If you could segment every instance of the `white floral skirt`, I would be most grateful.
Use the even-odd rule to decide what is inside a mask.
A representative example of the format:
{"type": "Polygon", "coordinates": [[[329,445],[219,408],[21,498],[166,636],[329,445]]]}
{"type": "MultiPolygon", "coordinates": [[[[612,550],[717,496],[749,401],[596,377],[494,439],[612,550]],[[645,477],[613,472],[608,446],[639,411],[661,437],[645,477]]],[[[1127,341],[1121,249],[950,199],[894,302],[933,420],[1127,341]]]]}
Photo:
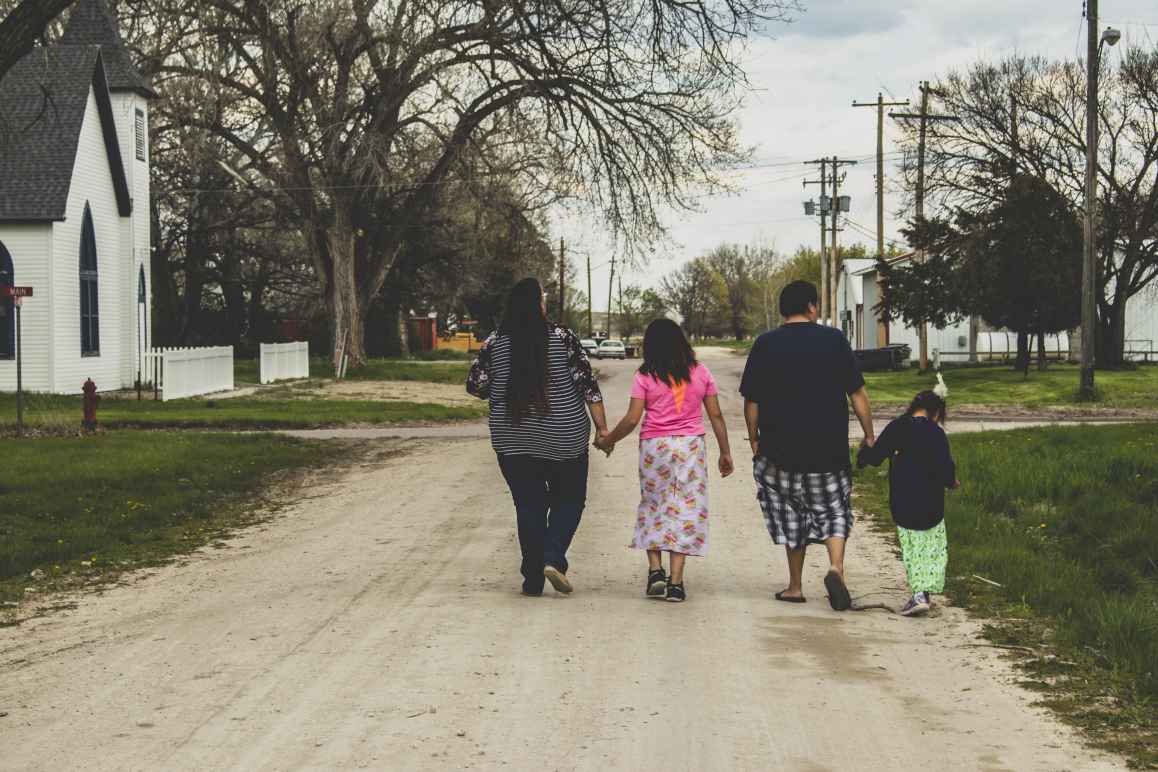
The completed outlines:
{"type": "Polygon", "coordinates": [[[708,543],[708,480],[706,442],[703,436],[656,437],[641,441],[639,468],[641,494],[632,547],[647,550],[659,550],[697,556],[706,554],[708,543]]]}

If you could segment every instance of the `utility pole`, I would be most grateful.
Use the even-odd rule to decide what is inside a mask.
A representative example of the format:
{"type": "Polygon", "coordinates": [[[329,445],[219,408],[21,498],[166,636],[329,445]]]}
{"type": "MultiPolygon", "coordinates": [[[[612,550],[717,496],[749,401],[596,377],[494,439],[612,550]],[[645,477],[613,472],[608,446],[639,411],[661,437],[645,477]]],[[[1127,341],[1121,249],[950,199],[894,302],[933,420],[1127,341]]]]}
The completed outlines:
{"type": "Polygon", "coordinates": [[[587,274],[588,299],[587,320],[587,327],[588,337],[593,337],[594,332],[593,327],[593,309],[592,286],[592,282],[591,261],[590,254],[587,254],[586,260],[587,274]]]}
{"type": "Polygon", "coordinates": [[[909,107],[909,100],[885,102],[882,94],[878,93],[877,101],[873,102],[853,102],[852,107],[877,107],[876,177],[877,219],[877,253],[879,259],[884,259],[885,254],[884,245],[885,238],[884,229],[884,125],[885,107],[899,106],[904,107],[909,107]]]}
{"type": "Polygon", "coordinates": [[[827,240],[827,216],[828,208],[826,204],[827,192],[827,172],[828,158],[823,158],[805,163],[812,165],[819,164],[821,171],[819,180],[807,180],[803,183],[805,187],[811,184],[819,184],[821,188],[820,215],[820,268],[821,284],[819,302],[819,308],[821,321],[825,318],[828,291],[827,252],[826,246],[827,240]]]}
{"type": "Polygon", "coordinates": [[[618,276],[618,296],[619,314],[621,322],[620,334],[621,340],[623,337],[623,327],[622,323],[624,314],[623,311],[623,298],[622,273],[618,276]]]}
{"type": "Polygon", "coordinates": [[[833,187],[832,208],[832,233],[830,255],[829,305],[833,326],[842,329],[838,314],[838,270],[840,262],[837,238],[837,233],[843,229],[838,228],[839,212],[849,210],[849,205],[845,200],[847,196],[842,198],[839,194],[839,187],[844,178],[844,174],[840,172],[840,166],[858,164],[856,160],[843,160],[834,155],[830,161],[833,187]]]}
{"type": "Polygon", "coordinates": [[[612,306],[614,290],[615,266],[615,258],[613,254],[611,259],[610,270],[606,326],[607,324],[607,337],[611,338],[612,316],[612,306]]]}
{"type": "MultiPolygon", "coordinates": [[[[821,322],[827,320],[834,327],[838,325],[836,302],[837,268],[837,239],[839,211],[848,211],[847,204],[842,205],[842,201],[839,195],[839,183],[844,180],[840,170],[840,166],[857,164],[856,160],[846,160],[834,156],[807,162],[807,164],[819,164],[821,168],[821,200],[820,204],[822,247],[821,282],[821,322]],[[827,217],[830,212],[832,217],[831,232],[832,241],[831,248],[825,250],[825,240],[827,217]],[[826,194],[830,174],[833,188],[833,196],[829,200],[826,194]]],[[[816,181],[805,181],[805,186],[816,183],[816,181]]]]}
{"type": "MultiPolygon", "coordinates": [[[[922,81],[919,85],[921,96],[920,113],[900,113],[890,112],[889,116],[896,119],[919,119],[918,142],[918,163],[915,207],[916,221],[921,221],[924,217],[925,189],[925,162],[927,129],[930,121],[939,121],[960,120],[959,116],[947,115],[935,115],[929,113],[929,97],[933,90],[927,81],[922,81]]],[[[919,330],[920,368],[921,372],[927,371],[929,362],[928,357],[928,323],[922,322],[919,330]]],[[[926,258],[922,249],[917,256],[922,263],[926,258]]]]}
{"type": "Polygon", "coordinates": [[[832,232],[830,254],[830,264],[829,297],[826,301],[830,310],[833,328],[841,328],[841,323],[838,317],[837,288],[838,282],[839,255],[838,246],[838,222],[840,207],[839,186],[842,178],[839,172],[839,161],[837,157],[832,156],[833,212],[831,226],[832,232]]]}
{"type": "Polygon", "coordinates": [[[560,241],[559,264],[559,323],[566,325],[565,288],[565,247],[564,240],[561,236],[560,241]]]}
{"type": "Polygon", "coordinates": [[[1096,179],[1098,138],[1097,113],[1100,44],[1098,34],[1098,0],[1086,0],[1087,32],[1086,160],[1085,173],[1083,234],[1084,238],[1081,298],[1081,339],[1079,399],[1092,400],[1095,395],[1095,327],[1096,313],[1095,290],[1097,264],[1094,244],[1095,236],[1095,209],[1097,197],[1096,179]]]}

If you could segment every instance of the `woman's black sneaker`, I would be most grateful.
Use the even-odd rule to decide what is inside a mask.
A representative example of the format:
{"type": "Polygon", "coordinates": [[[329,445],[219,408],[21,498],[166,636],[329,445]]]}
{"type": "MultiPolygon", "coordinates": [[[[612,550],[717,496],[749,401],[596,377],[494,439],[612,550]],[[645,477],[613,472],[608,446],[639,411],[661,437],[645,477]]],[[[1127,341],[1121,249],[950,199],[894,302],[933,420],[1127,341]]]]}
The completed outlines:
{"type": "Polygon", "coordinates": [[[646,583],[645,590],[646,597],[664,597],[666,588],[667,580],[664,570],[661,568],[649,572],[646,583]]]}
{"type": "Polygon", "coordinates": [[[686,595],[684,587],[682,583],[678,584],[668,583],[666,587],[666,600],[670,602],[682,602],[686,600],[686,595]]]}

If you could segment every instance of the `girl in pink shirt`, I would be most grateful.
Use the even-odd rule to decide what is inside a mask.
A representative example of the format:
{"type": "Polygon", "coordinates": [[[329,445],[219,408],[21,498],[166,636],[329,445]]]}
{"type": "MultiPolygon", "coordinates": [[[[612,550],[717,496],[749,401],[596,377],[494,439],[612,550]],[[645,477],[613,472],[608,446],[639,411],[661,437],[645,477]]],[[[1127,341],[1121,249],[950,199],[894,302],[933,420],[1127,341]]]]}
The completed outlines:
{"type": "Polygon", "coordinates": [[[719,472],[726,478],[734,469],[725,422],[720,408],[715,381],[707,367],[697,362],[692,348],[679,325],[665,318],[652,322],[646,329],[643,346],[643,363],[635,377],[628,412],[611,433],[596,445],[609,454],[617,442],[632,433],[643,418],[639,465],[641,492],[632,547],[646,550],[649,567],[645,595],[679,603],[687,598],[683,578],[686,555],[706,555],[708,540],[707,446],[702,412],[705,407],[720,449],[719,472]],[[664,572],[661,557],[664,551],[670,555],[670,577],[664,572]]]}

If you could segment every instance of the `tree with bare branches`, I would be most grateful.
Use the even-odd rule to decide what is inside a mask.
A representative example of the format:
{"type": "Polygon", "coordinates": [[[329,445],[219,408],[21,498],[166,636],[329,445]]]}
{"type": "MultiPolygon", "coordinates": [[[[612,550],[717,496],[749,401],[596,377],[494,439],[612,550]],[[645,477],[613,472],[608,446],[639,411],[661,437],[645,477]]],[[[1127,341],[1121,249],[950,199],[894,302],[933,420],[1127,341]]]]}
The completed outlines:
{"type": "MultiPolygon", "coordinates": [[[[964,71],[948,73],[933,89],[941,103],[938,111],[958,115],[961,120],[929,123],[927,142],[926,191],[932,201],[982,212],[999,202],[1013,179],[1020,174],[1033,175],[1067,198],[1079,212],[1083,206],[1085,143],[1085,63],[1057,62],[1016,56],[997,63],[981,62],[964,71]]],[[[1098,338],[1099,366],[1116,366],[1124,360],[1126,304],[1158,278],[1158,51],[1129,50],[1119,66],[1104,65],[1100,79],[1098,179],[1098,338]]],[[[908,187],[914,188],[916,168],[910,162],[906,169],[908,187]]],[[[909,128],[908,144],[916,145],[915,129],[909,128]]]]}
{"type": "Polygon", "coordinates": [[[247,167],[236,171],[254,186],[275,190],[299,222],[330,310],[336,347],[344,347],[354,363],[362,361],[364,311],[402,258],[424,213],[436,204],[451,176],[467,181],[487,176],[491,162],[517,171],[518,189],[531,198],[561,193],[591,200],[622,236],[643,240],[659,233],[658,205],[690,205],[689,186],[717,184],[714,169],[741,158],[730,117],[744,79],[735,59],[738,46],[764,22],[783,17],[789,4],[778,0],[715,0],[703,4],[666,0],[519,0],[451,0],[442,3],[372,0],[206,0],[184,11],[182,24],[237,66],[231,69],[193,53],[164,62],[161,70],[205,78],[220,90],[231,109],[228,115],[204,124],[243,156],[247,167]],[[463,169],[464,157],[485,161],[463,169]]]}

